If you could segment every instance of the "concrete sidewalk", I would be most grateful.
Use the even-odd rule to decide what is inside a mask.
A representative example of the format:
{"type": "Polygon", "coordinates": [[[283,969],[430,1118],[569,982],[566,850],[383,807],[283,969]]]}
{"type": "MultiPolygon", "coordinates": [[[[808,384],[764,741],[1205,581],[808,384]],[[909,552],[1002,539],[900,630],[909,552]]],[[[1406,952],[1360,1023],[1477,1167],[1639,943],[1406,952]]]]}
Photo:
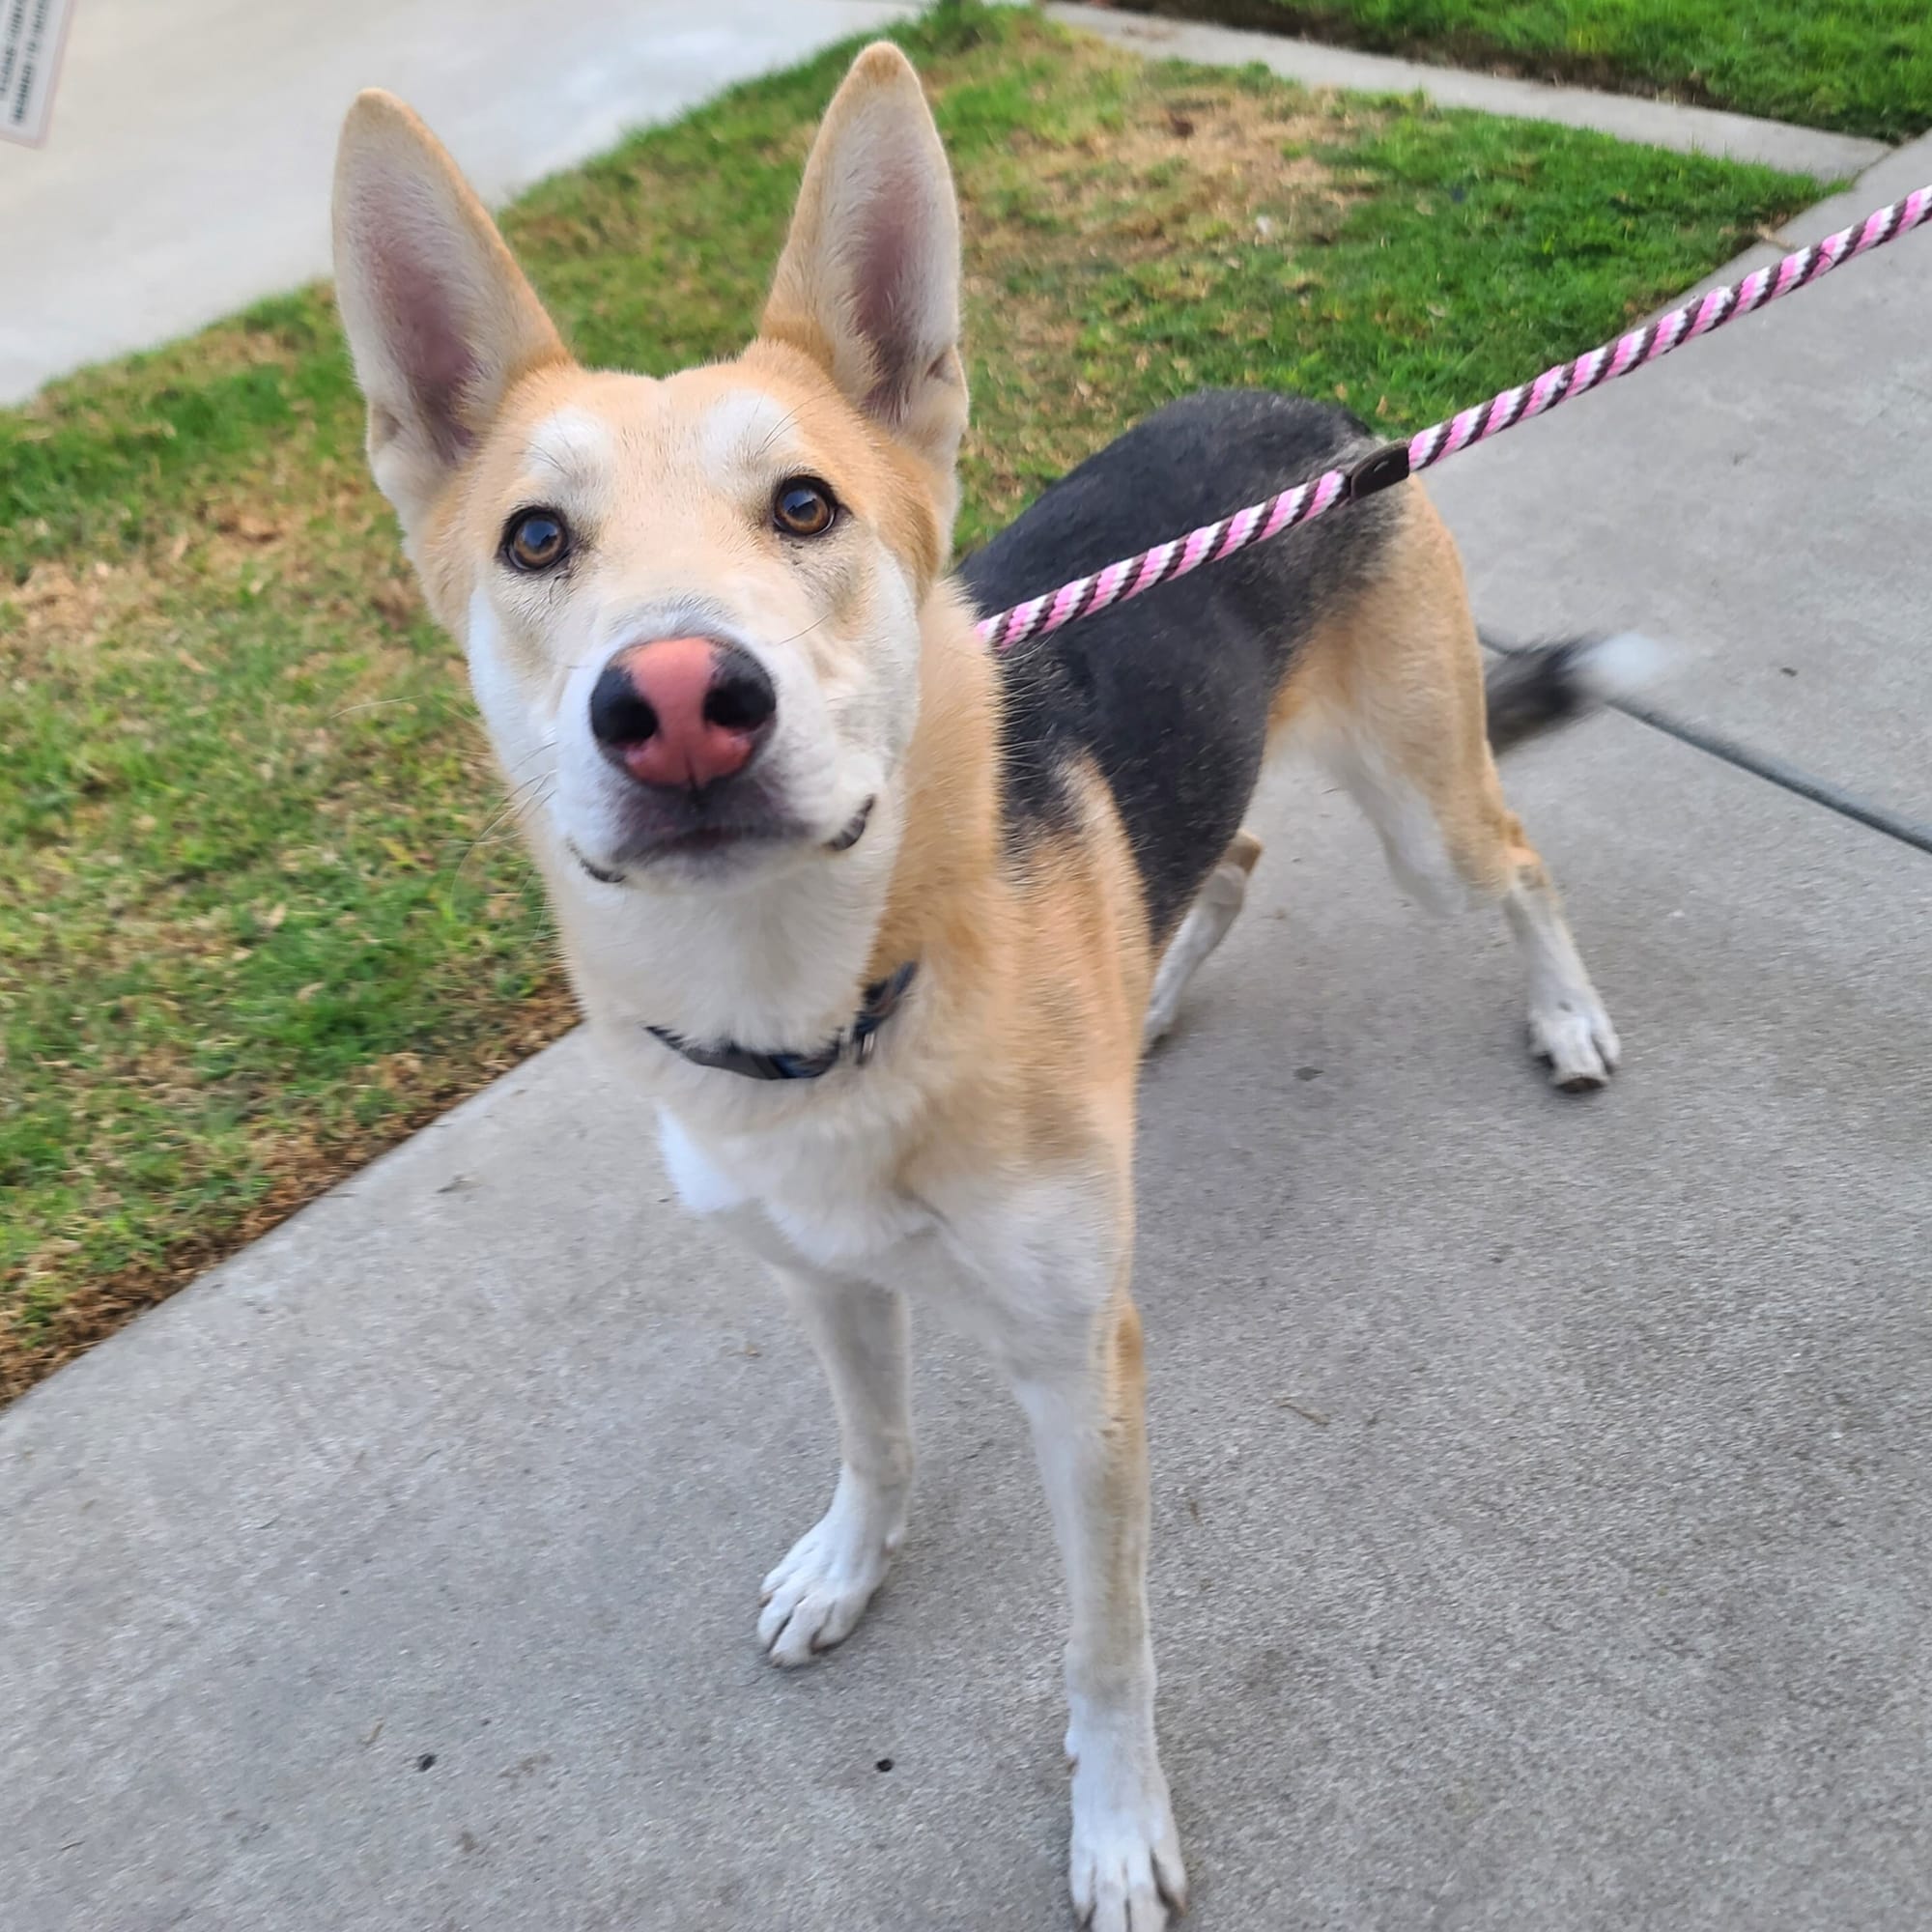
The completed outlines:
{"type": "MultiPolygon", "coordinates": [[[[1522,755],[1510,789],[1556,867],[1632,1059],[1613,1092],[1581,1105],[1547,1093],[1522,1059],[1515,968],[1496,927],[1412,914],[1341,801],[1294,782],[1257,818],[1270,845],[1250,907],[1145,1084],[1139,1287],[1150,1333],[1163,1724],[1203,1932],[1388,1928],[1906,1932],[1932,1919],[1922,1818],[1932,1688],[1932,1302],[1927,1291],[1932,861],[1615,717],[1522,755]]],[[[752,1641],[756,1579],[820,1505],[833,1468],[829,1415],[806,1350],[752,1269],[668,1207],[644,1116],[568,1039],[43,1386],[0,1419],[0,1891],[8,1932],[156,1927],[866,1932],[1063,1926],[1058,1585],[1022,1428],[969,1351],[929,1337],[920,1375],[924,1473],[908,1549],[865,1629],[817,1669],[781,1678],[752,1641]]],[[[1450,466],[1439,486],[1488,615],[1522,627],[1638,622],[1690,641],[1671,698],[1908,804],[1921,797],[1932,557],[1917,535],[1932,406],[1932,240],[1842,271],[1820,291],[1450,466]]]]}
{"type": "MultiPolygon", "coordinates": [[[[1932,559],[1925,538],[1932,391],[1932,236],[1920,232],[1875,259],[1856,263],[1767,315],[1745,320],[1618,386],[1509,434],[1536,453],[1483,444],[1431,476],[1431,492],[1459,529],[1477,518],[1509,532],[1506,543],[1470,543],[1471,591],[1487,621],[1523,636],[1583,620],[1637,624],[1677,640],[1685,656],[1658,702],[1675,717],[1726,732],[1925,826],[1932,822],[1932,559]]],[[[1932,135],[1895,151],[1839,197],[1794,219],[1783,232],[1786,247],[1815,240],[1932,180],[1932,135]]],[[[1710,279],[1720,283],[1781,253],[1766,246],[1710,279]]]]}
{"type": "Polygon", "coordinates": [[[0,145],[0,230],[7,289],[0,310],[0,405],[25,397],[56,374],[175,336],[327,270],[328,187],[336,131],[356,90],[380,84],[411,100],[449,145],[481,193],[492,201],[612,145],[629,128],[674,117],[735,80],[792,64],[827,43],[913,14],[911,0],[795,0],[781,8],[751,0],[574,0],[570,7],[534,9],[519,0],[77,0],[49,138],[42,151],[0,145]]]}

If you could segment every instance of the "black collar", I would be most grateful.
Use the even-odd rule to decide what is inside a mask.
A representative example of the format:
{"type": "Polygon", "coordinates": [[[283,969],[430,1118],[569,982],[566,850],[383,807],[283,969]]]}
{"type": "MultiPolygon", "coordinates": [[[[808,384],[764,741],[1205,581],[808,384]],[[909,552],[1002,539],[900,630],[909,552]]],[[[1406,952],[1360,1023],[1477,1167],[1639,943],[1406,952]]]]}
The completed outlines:
{"type": "Polygon", "coordinates": [[[869,985],[851,1026],[827,1045],[810,1054],[756,1051],[728,1041],[714,1045],[696,1044],[667,1029],[651,1026],[644,1029],[654,1037],[696,1065],[766,1081],[810,1080],[824,1075],[849,1056],[860,1066],[868,1062],[874,1049],[876,1034],[897,1009],[916,972],[917,961],[909,961],[890,976],[869,985]]]}

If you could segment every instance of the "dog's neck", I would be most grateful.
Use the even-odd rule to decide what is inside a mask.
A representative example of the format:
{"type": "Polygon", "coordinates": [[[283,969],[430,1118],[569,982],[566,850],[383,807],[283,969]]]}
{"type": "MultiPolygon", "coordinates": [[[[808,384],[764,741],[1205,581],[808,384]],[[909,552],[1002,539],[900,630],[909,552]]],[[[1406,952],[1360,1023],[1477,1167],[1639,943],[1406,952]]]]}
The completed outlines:
{"type": "Polygon", "coordinates": [[[663,1027],[695,1041],[736,1041],[763,1049],[809,1050],[847,1028],[867,985],[913,959],[921,962],[922,989],[966,972],[985,946],[998,848],[996,674],[954,589],[941,583],[922,609],[921,703],[913,739],[865,835],[853,848],[738,891],[695,895],[611,895],[589,884],[562,853],[541,854],[578,991],[591,1017],[610,1024],[663,1027]]]}

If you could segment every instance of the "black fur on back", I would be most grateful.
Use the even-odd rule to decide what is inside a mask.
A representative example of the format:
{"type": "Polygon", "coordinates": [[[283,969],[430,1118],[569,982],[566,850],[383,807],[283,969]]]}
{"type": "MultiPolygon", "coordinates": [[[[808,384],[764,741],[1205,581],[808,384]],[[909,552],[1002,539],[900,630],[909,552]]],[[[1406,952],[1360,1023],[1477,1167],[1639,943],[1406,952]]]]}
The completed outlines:
{"type": "MultiPolygon", "coordinates": [[[[1390,498],[1376,496],[1038,640],[1020,644],[1003,657],[1003,781],[1009,849],[1018,858],[1038,833],[1071,826],[1070,764],[1089,756],[1110,787],[1135,854],[1155,945],[1167,939],[1240,824],[1261,769],[1270,699],[1319,618],[1376,573],[1394,511],[1390,498]]],[[[1079,466],[959,568],[981,615],[1003,609],[1364,455],[1376,440],[1354,416],[1334,407],[1265,391],[1204,391],[1161,409],[1079,466]]]]}

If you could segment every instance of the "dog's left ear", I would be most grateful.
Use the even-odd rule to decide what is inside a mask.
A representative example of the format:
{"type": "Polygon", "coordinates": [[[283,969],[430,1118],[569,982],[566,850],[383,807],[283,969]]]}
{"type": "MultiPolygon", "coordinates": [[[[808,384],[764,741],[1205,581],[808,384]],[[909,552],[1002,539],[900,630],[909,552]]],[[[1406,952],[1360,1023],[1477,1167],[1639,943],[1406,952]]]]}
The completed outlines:
{"type": "Polygon", "coordinates": [[[959,349],[959,225],[949,165],[917,75],[902,52],[887,42],[861,52],[828,110],[808,161],[788,241],[776,272],[760,333],[805,353],[826,369],[849,401],[933,466],[950,496],[952,469],[967,415],[967,388],[959,349]]]}

